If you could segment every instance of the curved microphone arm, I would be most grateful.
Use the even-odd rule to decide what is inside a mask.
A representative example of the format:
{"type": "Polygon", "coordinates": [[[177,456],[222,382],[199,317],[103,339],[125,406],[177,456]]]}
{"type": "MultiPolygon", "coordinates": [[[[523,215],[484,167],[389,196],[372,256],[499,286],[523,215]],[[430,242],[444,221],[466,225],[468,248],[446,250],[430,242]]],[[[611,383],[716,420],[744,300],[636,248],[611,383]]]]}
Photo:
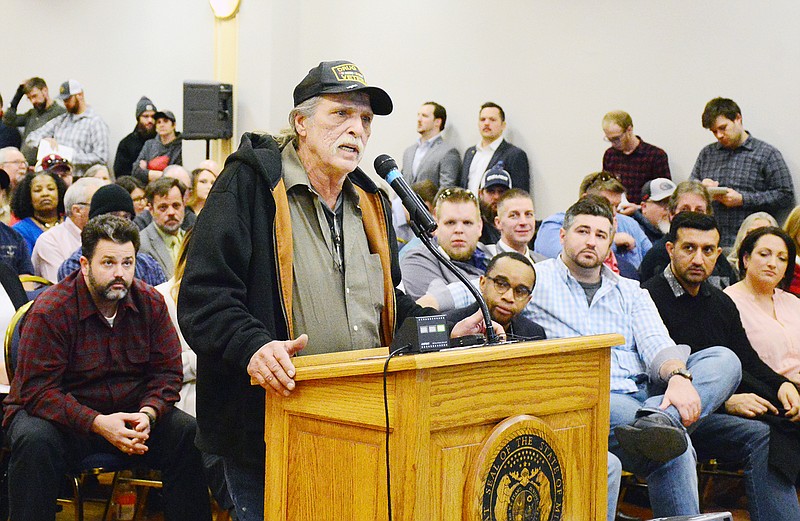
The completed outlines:
{"type": "Polygon", "coordinates": [[[487,344],[497,344],[501,342],[498,336],[492,326],[491,316],[486,303],[482,295],[459,269],[454,266],[451,260],[444,255],[432,242],[430,234],[423,232],[412,219],[410,223],[412,229],[429,251],[457,277],[467,288],[479,304],[484,318],[487,344]]]}

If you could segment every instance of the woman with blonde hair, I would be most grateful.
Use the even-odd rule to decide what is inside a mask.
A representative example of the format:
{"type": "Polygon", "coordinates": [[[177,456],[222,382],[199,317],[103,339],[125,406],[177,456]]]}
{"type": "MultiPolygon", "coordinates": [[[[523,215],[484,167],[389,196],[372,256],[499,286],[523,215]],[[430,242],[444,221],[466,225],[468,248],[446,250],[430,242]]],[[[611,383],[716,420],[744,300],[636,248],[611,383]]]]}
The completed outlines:
{"type": "Polygon", "coordinates": [[[209,193],[216,179],[217,175],[209,169],[203,168],[198,168],[192,171],[192,180],[191,195],[187,205],[193,210],[195,214],[199,214],[205,204],[209,193]]]}
{"type": "MultiPolygon", "coordinates": [[[[784,230],[794,242],[798,251],[800,251],[800,206],[796,206],[792,211],[787,218],[783,226],[784,230]]],[[[789,292],[797,296],[800,296],[800,256],[795,256],[793,269],[794,277],[788,289],[789,292]]]]}
{"type": "Polygon", "coordinates": [[[777,227],[778,223],[773,216],[766,212],[756,212],[747,216],[743,221],[740,226],[733,246],[730,252],[726,257],[731,266],[734,270],[740,279],[742,275],[738,270],[738,250],[745,236],[750,232],[760,227],[773,226],[777,227]]]}

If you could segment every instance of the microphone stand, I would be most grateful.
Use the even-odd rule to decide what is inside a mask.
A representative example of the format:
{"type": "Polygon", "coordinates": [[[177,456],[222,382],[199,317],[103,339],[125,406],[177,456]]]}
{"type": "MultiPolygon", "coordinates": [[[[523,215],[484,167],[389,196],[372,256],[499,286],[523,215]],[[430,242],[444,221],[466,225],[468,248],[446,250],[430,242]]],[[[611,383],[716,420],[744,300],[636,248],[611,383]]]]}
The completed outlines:
{"type": "Polygon", "coordinates": [[[484,318],[486,339],[488,345],[492,345],[501,343],[500,339],[492,327],[491,316],[484,298],[478,290],[472,285],[464,274],[453,265],[452,261],[441,252],[438,247],[433,244],[430,232],[426,232],[419,227],[414,219],[409,219],[409,223],[413,231],[431,253],[461,281],[467,288],[479,304],[484,318]]]}

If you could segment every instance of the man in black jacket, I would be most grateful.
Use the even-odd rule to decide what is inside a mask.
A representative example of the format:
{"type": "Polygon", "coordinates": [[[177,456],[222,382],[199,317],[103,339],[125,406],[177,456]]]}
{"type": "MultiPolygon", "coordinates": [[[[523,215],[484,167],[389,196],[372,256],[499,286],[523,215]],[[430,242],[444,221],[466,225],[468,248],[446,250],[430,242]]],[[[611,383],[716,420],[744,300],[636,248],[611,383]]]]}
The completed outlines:
{"type": "Polygon", "coordinates": [[[800,520],[800,508],[794,486],[800,467],[797,432],[788,437],[780,431],[774,440],[768,424],[758,419],[784,417],[784,423],[800,421],[800,394],[793,383],[770,369],[759,357],[750,345],[735,305],[727,295],[707,281],[721,252],[719,230],[713,216],[694,212],[683,212],[673,219],[666,246],[671,262],[661,273],[642,284],[650,293],[671,336],[676,342],[689,345],[693,353],[714,345],[724,345],[738,355],[742,365],[742,382],[736,393],[724,403],[724,411],[704,417],[690,435],[699,459],[712,459],[743,464],[750,516],[754,520],[800,520]]]}
{"type": "MultiPolygon", "coordinates": [[[[390,114],[393,102],[381,88],[369,86],[357,66],[347,61],[321,62],[295,88],[289,128],[277,137],[245,133],[238,151],[229,157],[194,228],[178,302],[179,321],[187,341],[198,356],[197,397],[198,445],[202,450],[222,457],[229,489],[240,521],[263,520],[264,476],[264,408],[265,390],[288,396],[295,387],[292,355],[320,353],[390,345],[395,328],[408,316],[432,313],[395,289],[401,280],[389,201],[358,166],[371,133],[372,116],[390,114]],[[252,377],[260,386],[249,385],[252,377]]],[[[480,332],[481,317],[477,314],[455,326],[453,336],[480,332]]]]}
{"type": "Polygon", "coordinates": [[[133,131],[122,139],[119,144],[117,150],[114,163],[114,170],[117,178],[123,176],[132,174],[132,165],[138,156],[146,141],[156,136],[155,125],[155,114],[157,109],[151,100],[143,95],[137,103],[136,110],[136,116],[137,124],[133,131]]]}

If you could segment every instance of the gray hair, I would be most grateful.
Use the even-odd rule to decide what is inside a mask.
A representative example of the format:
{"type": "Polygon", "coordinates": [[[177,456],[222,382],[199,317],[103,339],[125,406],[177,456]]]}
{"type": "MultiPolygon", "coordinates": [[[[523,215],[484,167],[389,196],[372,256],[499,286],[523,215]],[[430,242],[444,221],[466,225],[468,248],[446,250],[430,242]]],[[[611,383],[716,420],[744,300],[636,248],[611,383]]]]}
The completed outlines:
{"type": "Polygon", "coordinates": [[[13,151],[16,152],[21,152],[16,147],[10,146],[8,147],[0,148],[0,163],[3,163],[7,161],[7,157],[8,153],[13,151]]]}
{"type": "Polygon", "coordinates": [[[94,177],[96,173],[102,170],[106,170],[108,172],[110,180],[113,181],[116,179],[111,169],[109,169],[107,165],[101,164],[95,164],[85,171],[82,177],[94,177]]]}
{"type": "Polygon", "coordinates": [[[289,126],[281,130],[275,138],[281,149],[290,142],[296,145],[298,142],[298,135],[295,126],[295,119],[298,115],[308,118],[314,115],[321,101],[321,96],[315,96],[299,104],[290,111],[288,118],[289,126]]]}
{"type": "Polygon", "coordinates": [[[68,214],[72,213],[72,206],[81,203],[90,203],[90,195],[100,187],[106,184],[104,180],[92,177],[84,177],[75,181],[66,191],[64,197],[64,203],[65,209],[68,214]]]}

